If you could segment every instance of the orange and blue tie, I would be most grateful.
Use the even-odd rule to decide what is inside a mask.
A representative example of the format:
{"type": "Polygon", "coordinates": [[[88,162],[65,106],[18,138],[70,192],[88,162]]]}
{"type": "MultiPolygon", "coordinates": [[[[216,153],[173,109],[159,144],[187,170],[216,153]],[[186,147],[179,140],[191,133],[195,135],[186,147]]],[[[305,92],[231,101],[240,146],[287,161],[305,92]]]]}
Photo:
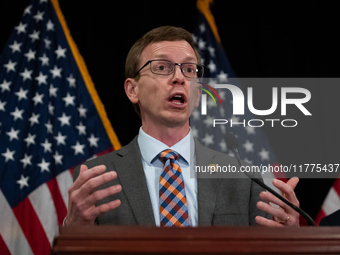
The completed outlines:
{"type": "Polygon", "coordinates": [[[183,178],[182,171],[179,165],[177,160],[180,155],[176,152],[170,149],[168,149],[161,152],[158,156],[163,164],[164,164],[164,168],[159,180],[159,196],[160,218],[160,226],[171,226],[184,227],[189,226],[189,221],[187,203],[183,178]]]}

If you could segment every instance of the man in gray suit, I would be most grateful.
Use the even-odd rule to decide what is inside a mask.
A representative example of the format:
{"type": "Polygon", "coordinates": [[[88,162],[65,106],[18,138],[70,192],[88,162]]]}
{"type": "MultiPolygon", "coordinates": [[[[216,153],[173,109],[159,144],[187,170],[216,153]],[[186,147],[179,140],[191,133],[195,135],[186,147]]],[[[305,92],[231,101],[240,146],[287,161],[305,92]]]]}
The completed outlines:
{"type": "MultiPolygon", "coordinates": [[[[74,172],[75,180],[69,191],[69,203],[65,225],[80,224],[99,224],[134,225],[153,225],[160,226],[159,181],[164,166],[157,155],[165,149],[171,149],[180,154],[176,163],[180,167],[185,188],[188,222],[190,226],[235,225],[299,226],[299,215],[295,211],[267,192],[247,178],[190,178],[190,167],[199,166],[208,166],[212,164],[237,166],[236,159],[206,148],[193,138],[189,125],[189,118],[193,108],[198,106],[200,90],[190,91],[190,79],[202,76],[203,68],[200,64],[201,60],[190,33],[181,28],[171,27],[160,27],[150,31],[135,43],[127,56],[125,69],[126,73],[125,88],[126,95],[134,105],[143,122],[137,137],[128,145],[118,150],[87,162],[74,172]],[[275,203],[280,207],[274,207],[265,202],[275,203]]],[[[272,183],[294,204],[300,206],[294,192],[298,179],[293,178],[286,183],[276,180],[272,183]]]]}

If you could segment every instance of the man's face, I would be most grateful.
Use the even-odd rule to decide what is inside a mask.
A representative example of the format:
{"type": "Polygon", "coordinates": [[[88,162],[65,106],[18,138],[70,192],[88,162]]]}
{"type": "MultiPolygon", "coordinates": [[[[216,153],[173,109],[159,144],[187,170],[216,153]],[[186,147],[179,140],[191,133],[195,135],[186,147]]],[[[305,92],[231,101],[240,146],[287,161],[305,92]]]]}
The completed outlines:
{"type": "MultiPolygon", "coordinates": [[[[157,125],[161,125],[169,127],[188,125],[190,114],[190,78],[185,77],[181,71],[179,66],[175,66],[174,72],[169,75],[158,75],[150,72],[150,64],[140,71],[140,78],[136,83],[136,89],[143,125],[150,122],[157,125]]],[[[159,59],[165,59],[177,63],[184,63],[186,62],[197,63],[197,59],[194,50],[185,40],[180,41],[164,41],[152,43],[145,48],[142,54],[140,67],[150,60],[159,59]]]]}

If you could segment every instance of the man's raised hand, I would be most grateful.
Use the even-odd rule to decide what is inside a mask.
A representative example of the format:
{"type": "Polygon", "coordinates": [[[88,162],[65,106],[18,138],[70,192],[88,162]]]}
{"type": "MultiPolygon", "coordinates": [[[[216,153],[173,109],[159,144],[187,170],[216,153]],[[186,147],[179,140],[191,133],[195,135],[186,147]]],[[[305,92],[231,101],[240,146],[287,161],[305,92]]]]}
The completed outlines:
{"type": "Polygon", "coordinates": [[[80,172],[78,177],[68,190],[69,198],[67,216],[66,215],[65,225],[79,224],[83,225],[88,224],[94,224],[94,220],[101,214],[116,208],[121,204],[121,200],[115,200],[108,203],[97,206],[95,206],[96,202],[106,197],[120,192],[122,189],[121,185],[117,185],[111,186],[102,190],[97,190],[98,187],[103,184],[116,178],[117,177],[117,173],[113,171],[105,173],[106,168],[103,164],[89,169],[85,164],[80,167],[80,172]]]}

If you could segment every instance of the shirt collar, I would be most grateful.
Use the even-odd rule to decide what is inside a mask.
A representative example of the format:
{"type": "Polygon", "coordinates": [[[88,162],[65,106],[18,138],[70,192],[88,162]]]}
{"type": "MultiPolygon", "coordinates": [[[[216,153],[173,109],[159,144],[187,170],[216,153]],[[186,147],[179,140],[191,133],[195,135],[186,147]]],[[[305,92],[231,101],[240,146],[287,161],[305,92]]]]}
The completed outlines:
{"type": "Polygon", "coordinates": [[[141,126],[140,128],[138,138],[138,143],[141,153],[143,159],[149,164],[151,164],[153,159],[162,151],[166,149],[170,149],[174,150],[179,153],[188,165],[190,162],[190,157],[193,157],[194,140],[192,136],[191,131],[181,140],[177,143],[170,147],[158,140],[147,134],[143,130],[141,126]]]}

